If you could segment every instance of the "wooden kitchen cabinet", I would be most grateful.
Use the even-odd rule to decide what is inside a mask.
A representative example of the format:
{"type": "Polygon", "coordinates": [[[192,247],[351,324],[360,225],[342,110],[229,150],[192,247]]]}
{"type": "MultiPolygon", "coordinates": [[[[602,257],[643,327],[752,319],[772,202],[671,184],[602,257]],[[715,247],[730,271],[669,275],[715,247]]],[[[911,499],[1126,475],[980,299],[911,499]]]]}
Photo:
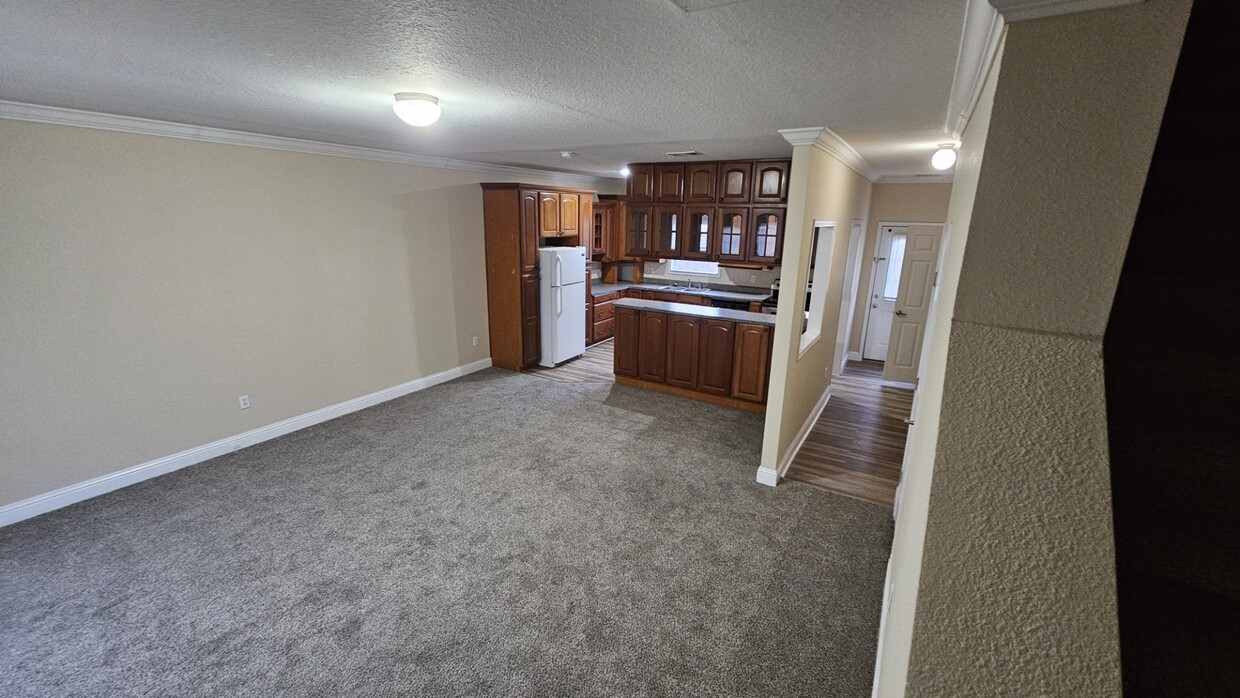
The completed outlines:
{"type": "Polygon", "coordinates": [[[574,193],[560,193],[560,236],[576,236],[580,234],[580,226],[581,206],[579,196],[574,193]]]}
{"type": "Polygon", "coordinates": [[[684,191],[684,203],[714,203],[716,182],[718,175],[718,163],[712,162],[702,162],[685,164],[684,191]]]}
{"type": "Polygon", "coordinates": [[[693,390],[697,389],[699,352],[700,320],[693,317],[678,315],[670,315],[667,320],[666,383],[673,386],[693,390]]]}
{"type": "Polygon", "coordinates": [[[560,194],[556,192],[540,192],[539,199],[539,237],[558,237],[560,233],[560,217],[561,213],[560,202],[560,194]]]}
{"type": "Polygon", "coordinates": [[[616,339],[613,349],[614,373],[620,375],[638,377],[639,373],[639,326],[640,311],[630,308],[617,308],[614,315],[616,339]]]}
{"type": "Polygon", "coordinates": [[[654,184],[655,176],[653,164],[630,164],[629,168],[630,172],[628,180],[627,195],[627,200],[634,203],[654,203],[654,184]]]}
{"type": "Polygon", "coordinates": [[[746,242],[748,235],[747,221],[750,209],[746,207],[718,208],[719,224],[718,235],[714,245],[713,258],[718,261],[732,261],[743,262],[748,261],[748,250],[746,242]]]}
{"type": "Polygon", "coordinates": [[[784,229],[785,208],[759,208],[755,207],[752,211],[753,218],[750,229],[748,254],[747,259],[751,262],[766,264],[778,264],[781,258],[784,229]]]}
{"type": "Polygon", "coordinates": [[[539,230],[538,217],[539,210],[540,192],[532,190],[522,190],[520,194],[520,221],[519,225],[520,269],[522,275],[534,274],[538,267],[538,249],[540,240],[538,235],[531,232],[539,230]]]}
{"type": "Polygon", "coordinates": [[[698,378],[697,390],[720,396],[730,396],[731,392],[736,326],[735,322],[719,320],[701,320],[699,345],[698,378]]]}
{"type": "Polygon", "coordinates": [[[731,397],[754,402],[764,402],[766,397],[771,347],[771,327],[737,322],[733,358],[733,367],[731,393],[731,397]]]}
{"type": "Polygon", "coordinates": [[[660,163],[654,165],[654,203],[682,203],[684,196],[684,188],[685,166],[681,164],[675,164],[660,163]]]}
{"type": "Polygon", "coordinates": [[[626,254],[632,257],[641,258],[649,256],[652,248],[651,237],[653,210],[651,206],[641,206],[629,205],[627,213],[626,254]]]}
{"type": "Polygon", "coordinates": [[[580,217],[587,215],[581,203],[593,201],[594,191],[513,183],[483,183],[487,297],[491,360],[495,367],[519,370],[536,364],[540,357],[539,278],[537,250],[543,237],[565,238],[563,220],[566,209],[570,218],[568,229],[575,235],[580,231],[580,217]],[[568,196],[569,206],[565,209],[563,196],[568,196]]]}
{"type": "Polygon", "coordinates": [[[680,254],[681,235],[682,235],[681,227],[683,220],[683,207],[678,205],[663,205],[653,207],[654,229],[654,245],[651,252],[653,256],[661,258],[678,258],[680,254]]]}
{"type": "Polygon", "coordinates": [[[788,182],[791,162],[787,160],[775,160],[771,161],[758,161],[754,163],[752,204],[779,204],[786,203],[788,192],[788,182]]]}
{"type": "Polygon", "coordinates": [[[578,193],[541,191],[539,195],[539,236],[544,237],[562,237],[579,236],[582,215],[581,198],[578,193]]]}
{"type": "Polygon", "coordinates": [[[743,161],[741,162],[723,162],[718,165],[718,178],[716,192],[716,202],[723,204],[745,204],[750,202],[752,183],[753,161],[743,161]]]}
{"type": "Polygon", "coordinates": [[[611,230],[615,211],[615,202],[607,202],[599,201],[592,206],[589,240],[590,256],[601,256],[601,261],[607,262],[612,260],[611,230]]]}
{"type": "Polygon", "coordinates": [[[713,239],[717,232],[713,226],[717,226],[715,207],[700,207],[686,206],[685,211],[683,239],[681,254],[682,258],[687,259],[710,260],[714,246],[713,239]]]}
{"type": "Polygon", "coordinates": [[[668,317],[666,313],[640,310],[637,333],[640,339],[638,349],[638,379],[661,383],[666,383],[667,345],[667,327],[668,317]]]}

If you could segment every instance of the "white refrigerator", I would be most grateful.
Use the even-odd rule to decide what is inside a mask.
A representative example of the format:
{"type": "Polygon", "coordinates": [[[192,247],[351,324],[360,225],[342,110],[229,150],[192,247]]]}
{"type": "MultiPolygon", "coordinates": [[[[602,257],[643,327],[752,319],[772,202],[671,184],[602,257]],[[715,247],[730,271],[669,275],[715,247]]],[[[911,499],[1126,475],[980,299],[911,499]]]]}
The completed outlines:
{"type": "Polygon", "coordinates": [[[549,367],[585,353],[586,300],[585,296],[587,255],[585,247],[539,247],[540,279],[541,353],[540,366],[549,367]]]}

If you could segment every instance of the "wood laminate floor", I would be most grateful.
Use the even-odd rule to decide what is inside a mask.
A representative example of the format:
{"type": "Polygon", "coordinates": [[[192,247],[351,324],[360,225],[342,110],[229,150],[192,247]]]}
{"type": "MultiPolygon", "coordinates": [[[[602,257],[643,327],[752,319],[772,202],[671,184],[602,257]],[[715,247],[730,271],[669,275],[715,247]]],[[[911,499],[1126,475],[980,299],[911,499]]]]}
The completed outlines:
{"type": "Polygon", "coordinates": [[[850,361],[841,376],[833,380],[831,398],[788,470],[785,478],[886,506],[892,506],[899,479],[908,426],[902,421],[910,415],[914,390],[882,381],[883,363],[874,361],[850,361]]]}
{"type": "Polygon", "coordinates": [[[553,368],[536,367],[528,370],[532,375],[563,382],[588,382],[595,383],[602,382],[609,383],[614,382],[613,351],[614,339],[608,339],[602,342],[589,346],[581,357],[565,362],[553,368]]]}

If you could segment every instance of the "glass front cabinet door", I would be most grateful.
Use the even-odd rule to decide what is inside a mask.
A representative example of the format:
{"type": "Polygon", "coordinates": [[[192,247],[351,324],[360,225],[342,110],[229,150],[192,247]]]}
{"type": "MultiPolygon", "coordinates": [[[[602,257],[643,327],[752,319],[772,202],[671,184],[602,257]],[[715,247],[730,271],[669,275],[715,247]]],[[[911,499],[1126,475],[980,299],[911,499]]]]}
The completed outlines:
{"type": "Polygon", "coordinates": [[[687,259],[710,260],[712,253],[712,247],[713,227],[716,223],[715,209],[711,207],[687,207],[685,215],[684,242],[682,256],[687,259]]]}
{"type": "Polygon", "coordinates": [[[630,256],[640,258],[650,256],[651,252],[650,237],[651,207],[631,206],[629,210],[628,217],[626,253],[630,256]]]}
{"type": "Polygon", "coordinates": [[[753,212],[752,233],[749,246],[748,261],[757,263],[774,264],[780,261],[782,243],[784,210],[755,208],[753,212]]]}
{"type": "Polygon", "coordinates": [[[718,229],[719,233],[714,252],[714,259],[721,261],[747,261],[747,248],[745,243],[748,208],[719,208],[718,213],[719,218],[718,229]]]}

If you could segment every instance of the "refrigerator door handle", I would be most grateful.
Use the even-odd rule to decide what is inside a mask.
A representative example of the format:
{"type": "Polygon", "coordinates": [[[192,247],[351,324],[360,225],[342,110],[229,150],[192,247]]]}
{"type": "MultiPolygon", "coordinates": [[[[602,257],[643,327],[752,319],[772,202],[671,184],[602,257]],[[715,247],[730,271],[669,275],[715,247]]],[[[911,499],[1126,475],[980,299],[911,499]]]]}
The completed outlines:
{"type": "Polygon", "coordinates": [[[562,299],[563,287],[556,287],[555,300],[556,305],[555,314],[558,318],[562,315],[563,307],[563,301],[562,299]]]}
{"type": "Polygon", "coordinates": [[[563,284],[562,277],[563,276],[562,263],[562,258],[558,255],[556,257],[555,264],[554,285],[560,288],[563,284]]]}

